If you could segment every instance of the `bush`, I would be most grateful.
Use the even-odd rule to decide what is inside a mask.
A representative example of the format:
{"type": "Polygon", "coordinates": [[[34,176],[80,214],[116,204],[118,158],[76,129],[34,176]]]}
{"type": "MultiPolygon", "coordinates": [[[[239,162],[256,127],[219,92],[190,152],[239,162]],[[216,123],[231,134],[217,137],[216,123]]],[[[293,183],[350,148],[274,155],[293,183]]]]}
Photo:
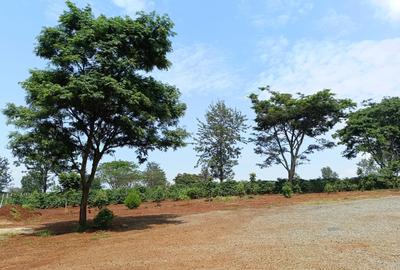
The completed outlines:
{"type": "Polygon", "coordinates": [[[329,193],[336,192],[337,190],[334,184],[330,183],[326,183],[324,188],[324,192],[329,193]]]}
{"type": "Polygon", "coordinates": [[[302,193],[302,191],[301,187],[299,183],[295,183],[297,184],[293,185],[292,189],[294,193],[302,193]]]}
{"type": "Polygon", "coordinates": [[[89,205],[92,207],[97,207],[100,209],[109,204],[109,201],[107,193],[105,190],[97,190],[93,193],[95,194],[92,200],[89,199],[89,205]]]}
{"type": "Polygon", "coordinates": [[[198,187],[191,187],[186,189],[186,195],[191,199],[197,199],[203,197],[203,193],[201,189],[198,187]]]}
{"type": "Polygon", "coordinates": [[[152,201],[158,203],[165,200],[167,196],[165,188],[161,186],[158,186],[151,191],[150,196],[152,201]]]}
{"type": "Polygon", "coordinates": [[[102,208],[96,216],[93,221],[93,226],[96,228],[102,229],[106,229],[110,227],[114,218],[114,215],[112,211],[107,208],[102,208]]]}
{"type": "Polygon", "coordinates": [[[245,184],[243,182],[239,182],[236,187],[236,192],[238,196],[242,197],[246,195],[246,193],[245,184]]]}
{"type": "Polygon", "coordinates": [[[142,199],[141,201],[141,196],[139,192],[136,190],[131,190],[125,199],[124,202],[125,206],[126,206],[130,209],[136,208],[140,206],[142,199]]]}
{"type": "Polygon", "coordinates": [[[190,198],[187,194],[185,189],[178,189],[177,188],[170,190],[170,192],[169,196],[172,200],[176,201],[183,200],[189,200],[190,198]]]}
{"type": "Polygon", "coordinates": [[[287,198],[291,198],[293,194],[293,192],[292,188],[290,184],[286,182],[282,187],[281,193],[287,198]]]}

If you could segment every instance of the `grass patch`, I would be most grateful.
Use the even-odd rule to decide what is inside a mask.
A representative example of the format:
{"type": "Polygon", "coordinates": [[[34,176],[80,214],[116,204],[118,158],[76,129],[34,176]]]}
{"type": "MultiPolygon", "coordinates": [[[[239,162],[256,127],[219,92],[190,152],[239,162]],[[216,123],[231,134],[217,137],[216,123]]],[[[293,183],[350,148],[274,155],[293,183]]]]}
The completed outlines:
{"type": "Polygon", "coordinates": [[[91,236],[91,240],[96,240],[94,241],[98,240],[105,239],[110,237],[109,233],[105,231],[96,231],[92,237],[91,236]]]}
{"type": "Polygon", "coordinates": [[[55,234],[52,231],[48,230],[42,230],[37,232],[36,231],[35,236],[44,237],[49,237],[55,234]]]}

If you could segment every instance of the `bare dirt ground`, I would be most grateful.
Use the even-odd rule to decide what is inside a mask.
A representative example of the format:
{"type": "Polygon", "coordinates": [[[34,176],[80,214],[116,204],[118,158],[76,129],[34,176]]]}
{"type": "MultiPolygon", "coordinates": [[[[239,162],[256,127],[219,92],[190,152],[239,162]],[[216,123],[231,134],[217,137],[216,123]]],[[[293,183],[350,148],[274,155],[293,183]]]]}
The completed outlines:
{"type": "MultiPolygon", "coordinates": [[[[17,221],[0,223],[0,228],[29,227],[36,229],[37,233],[33,235],[19,235],[0,240],[0,269],[189,269],[400,269],[400,192],[392,191],[377,191],[328,194],[314,194],[298,195],[290,199],[277,195],[258,196],[251,199],[242,199],[236,198],[206,202],[202,200],[175,202],[163,202],[160,207],[153,203],[145,203],[137,210],[129,210],[121,205],[110,207],[118,216],[111,231],[79,233],[73,231],[76,225],[78,209],[59,209],[43,210],[32,219],[25,221],[17,221]]],[[[94,215],[96,211],[92,210],[90,216],[94,215]]]]}

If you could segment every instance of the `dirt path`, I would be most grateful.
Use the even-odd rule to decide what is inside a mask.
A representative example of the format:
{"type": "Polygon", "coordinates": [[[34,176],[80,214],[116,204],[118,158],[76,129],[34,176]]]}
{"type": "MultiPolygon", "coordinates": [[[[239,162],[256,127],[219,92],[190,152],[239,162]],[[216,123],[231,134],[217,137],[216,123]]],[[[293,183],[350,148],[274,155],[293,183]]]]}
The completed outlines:
{"type": "Polygon", "coordinates": [[[202,213],[182,215],[168,214],[137,217],[135,221],[136,227],[125,230],[82,234],[72,233],[46,237],[24,236],[16,236],[0,243],[0,259],[3,269],[167,269],[332,269],[400,269],[400,196],[388,196],[383,193],[379,198],[375,198],[329,202],[314,199],[305,203],[275,207],[259,207],[206,211],[202,213]]]}

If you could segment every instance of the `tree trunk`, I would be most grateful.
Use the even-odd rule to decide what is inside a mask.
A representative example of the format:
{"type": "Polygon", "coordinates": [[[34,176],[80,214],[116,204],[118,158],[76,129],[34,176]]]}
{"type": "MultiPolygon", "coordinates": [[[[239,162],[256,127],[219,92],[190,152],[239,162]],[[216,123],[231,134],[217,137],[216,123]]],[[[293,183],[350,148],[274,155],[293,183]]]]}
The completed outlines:
{"type": "Polygon", "coordinates": [[[288,172],[288,180],[291,184],[292,183],[295,176],[295,166],[293,165],[291,165],[290,170],[288,172]]]}
{"type": "Polygon", "coordinates": [[[79,225],[82,230],[86,227],[87,223],[87,208],[89,192],[89,187],[87,183],[86,182],[82,188],[82,194],[80,206],[79,225]]]}
{"type": "Polygon", "coordinates": [[[47,191],[47,174],[48,174],[47,170],[43,172],[43,181],[42,179],[43,183],[43,187],[42,188],[44,193],[48,192],[47,191]]]}

